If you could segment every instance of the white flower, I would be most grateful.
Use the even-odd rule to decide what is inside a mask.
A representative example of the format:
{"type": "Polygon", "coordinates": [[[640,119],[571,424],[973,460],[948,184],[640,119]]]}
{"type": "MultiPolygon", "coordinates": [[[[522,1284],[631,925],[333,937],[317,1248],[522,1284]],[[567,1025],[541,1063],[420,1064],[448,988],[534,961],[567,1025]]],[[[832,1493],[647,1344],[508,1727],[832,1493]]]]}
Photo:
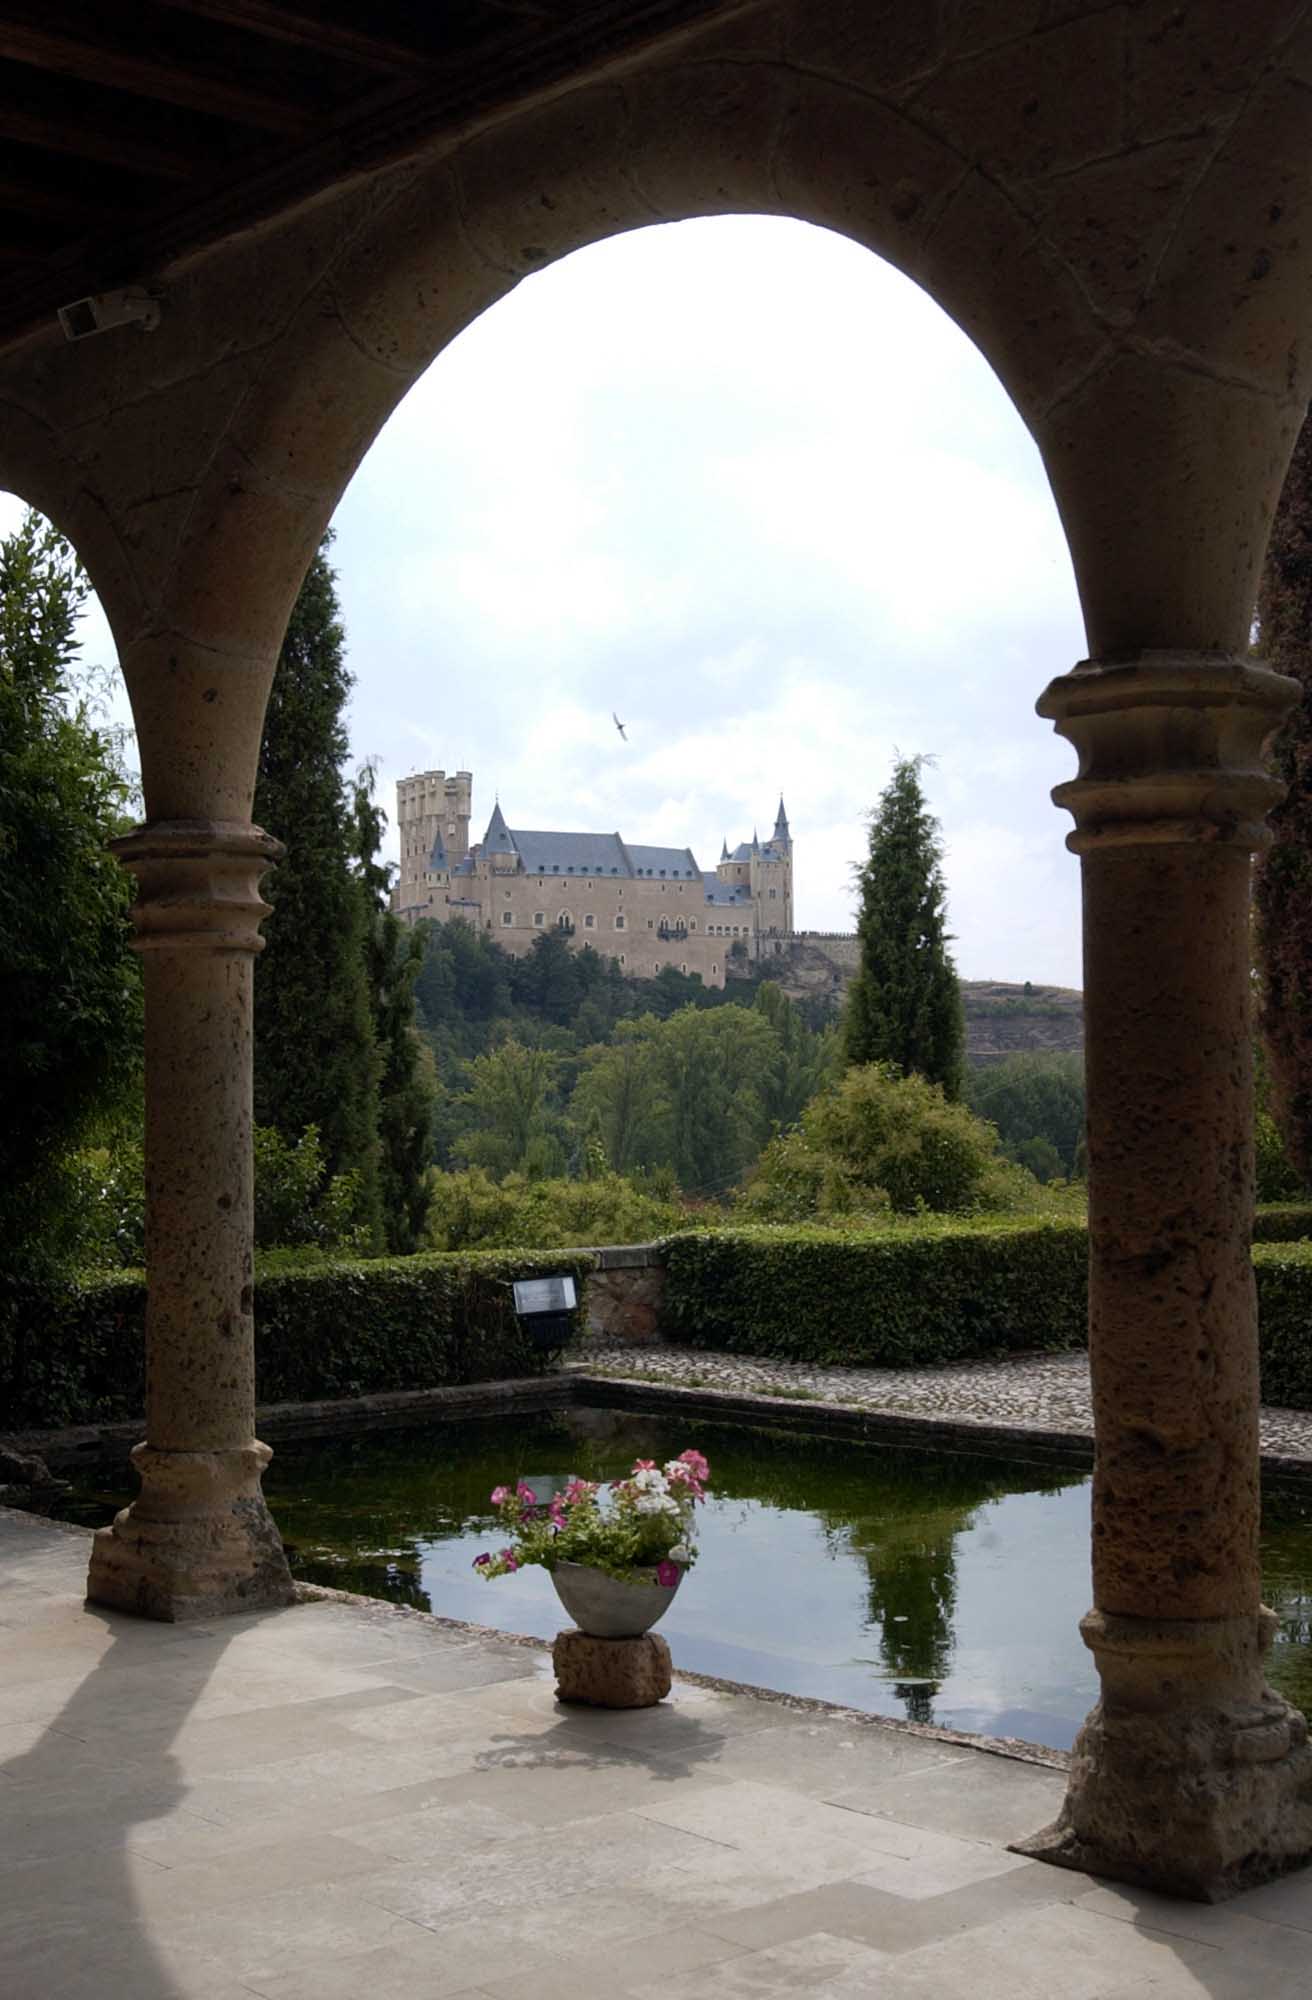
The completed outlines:
{"type": "Polygon", "coordinates": [[[685,1542],[679,1542],[670,1548],[668,1552],[668,1558],[675,1562],[686,1564],[690,1559],[690,1548],[685,1542]]]}
{"type": "Polygon", "coordinates": [[[664,1493],[668,1490],[664,1475],[654,1468],[642,1470],[633,1476],[632,1484],[640,1493],[664,1493]]]}

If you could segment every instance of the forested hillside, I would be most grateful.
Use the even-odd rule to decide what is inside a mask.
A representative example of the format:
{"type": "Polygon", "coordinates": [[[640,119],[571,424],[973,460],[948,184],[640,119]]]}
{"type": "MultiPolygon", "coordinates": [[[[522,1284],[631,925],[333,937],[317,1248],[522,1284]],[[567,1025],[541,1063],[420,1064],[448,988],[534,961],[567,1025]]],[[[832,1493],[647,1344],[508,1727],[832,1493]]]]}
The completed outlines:
{"type": "Polygon", "coordinates": [[[833,1028],[816,1027],[768,981],[737,981],[724,992],[668,969],[652,980],[625,979],[615,962],[544,932],[526,958],[513,958],[482,934],[463,924],[424,926],[424,954],[415,989],[418,1026],[434,1052],[440,1094],[435,1127],[435,1159],[443,1167],[481,1166],[497,1177],[520,1171],[536,1177],[609,1170],[643,1175],[695,1198],[725,1195],[755,1160],[773,1131],[790,1124],[835,1066],[833,1028]]]}

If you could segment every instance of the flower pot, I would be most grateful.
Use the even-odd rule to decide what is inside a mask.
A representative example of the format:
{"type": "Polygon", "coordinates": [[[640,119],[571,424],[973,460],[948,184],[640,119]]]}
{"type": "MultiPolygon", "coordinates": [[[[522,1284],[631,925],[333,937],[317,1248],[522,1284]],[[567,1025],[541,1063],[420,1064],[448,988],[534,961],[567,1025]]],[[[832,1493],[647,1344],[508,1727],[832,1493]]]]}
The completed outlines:
{"type": "Polygon", "coordinates": [[[620,1581],[604,1572],[578,1563],[560,1562],[551,1573],[553,1584],[565,1609],[580,1631],[599,1638],[628,1638],[642,1635],[664,1615],[675,1597],[684,1573],[680,1568],[678,1581],[669,1587],[657,1584],[655,1569],[635,1571],[636,1582],[620,1581]]]}

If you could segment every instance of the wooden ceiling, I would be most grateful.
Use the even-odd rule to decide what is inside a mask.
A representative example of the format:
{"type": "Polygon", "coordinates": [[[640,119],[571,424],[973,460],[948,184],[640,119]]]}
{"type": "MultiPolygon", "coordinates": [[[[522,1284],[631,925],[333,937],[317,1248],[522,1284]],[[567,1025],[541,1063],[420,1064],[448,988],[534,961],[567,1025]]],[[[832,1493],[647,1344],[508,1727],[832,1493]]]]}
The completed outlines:
{"type": "Polygon", "coordinates": [[[145,281],[169,259],[277,211],[363,168],[398,158],[438,133],[459,131],[724,7],[722,0],[426,0],[0,0],[0,341],[53,321],[56,308],[86,293],[145,281]]]}

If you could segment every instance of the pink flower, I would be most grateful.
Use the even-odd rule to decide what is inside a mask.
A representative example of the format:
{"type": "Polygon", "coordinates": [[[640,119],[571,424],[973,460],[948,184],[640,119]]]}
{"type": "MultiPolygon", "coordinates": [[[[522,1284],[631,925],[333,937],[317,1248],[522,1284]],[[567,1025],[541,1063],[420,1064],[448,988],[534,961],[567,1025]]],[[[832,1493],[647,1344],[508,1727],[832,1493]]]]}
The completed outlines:
{"type": "Polygon", "coordinates": [[[473,1560],[473,1566],[477,1569],[482,1569],[486,1567],[491,1563],[492,1559],[491,1555],[487,1553],[483,1553],[473,1560]]]}
{"type": "Polygon", "coordinates": [[[709,1479],[709,1464],[705,1457],[694,1449],[688,1449],[679,1455],[680,1462],[688,1466],[693,1477],[701,1483],[709,1479]]]}
{"type": "Polygon", "coordinates": [[[509,1571],[516,1571],[520,1565],[518,1556],[512,1549],[508,1548],[501,1552],[501,1560],[509,1571]]]}
{"type": "Polygon", "coordinates": [[[504,1485],[499,1485],[493,1489],[490,1498],[490,1504],[497,1508],[501,1507],[510,1496],[509,1489],[504,1485]]]}
{"type": "Polygon", "coordinates": [[[519,1499],[531,1505],[536,1504],[537,1497],[533,1489],[525,1481],[519,1480],[516,1487],[516,1494],[519,1499]]]}
{"type": "Polygon", "coordinates": [[[671,1561],[665,1560],[658,1564],[656,1570],[658,1584],[662,1587],[671,1588],[675,1586],[679,1580],[681,1572],[679,1565],[671,1561]]]}
{"type": "Polygon", "coordinates": [[[632,1468],[633,1473],[637,1473],[644,1470],[655,1470],[655,1460],[636,1459],[632,1468]]]}

